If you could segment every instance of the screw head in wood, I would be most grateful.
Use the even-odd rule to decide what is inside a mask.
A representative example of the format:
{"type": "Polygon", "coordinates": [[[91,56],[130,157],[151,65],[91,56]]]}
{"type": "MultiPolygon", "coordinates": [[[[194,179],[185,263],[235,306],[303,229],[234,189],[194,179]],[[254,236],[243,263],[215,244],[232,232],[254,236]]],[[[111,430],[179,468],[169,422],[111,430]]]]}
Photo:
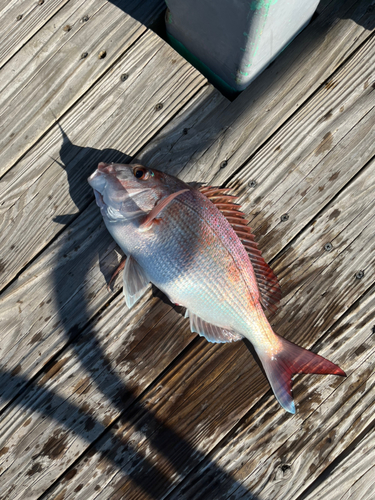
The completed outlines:
{"type": "Polygon", "coordinates": [[[23,15],[21,14],[17,16],[16,19],[17,20],[21,20],[23,17],[23,15]]]}
{"type": "Polygon", "coordinates": [[[283,214],[280,218],[281,222],[285,222],[289,220],[289,215],[287,213],[283,214]]]}
{"type": "Polygon", "coordinates": [[[87,15],[86,15],[82,17],[81,22],[82,23],[87,22],[89,20],[89,16],[87,15]]]}
{"type": "Polygon", "coordinates": [[[333,247],[333,245],[329,242],[324,245],[324,250],[328,252],[332,251],[333,247]]]}
{"type": "Polygon", "coordinates": [[[89,53],[85,52],[81,54],[81,59],[83,59],[87,57],[89,55],[87,54],[89,53]]]}
{"type": "Polygon", "coordinates": [[[159,111],[160,110],[163,108],[163,103],[159,103],[155,106],[155,110],[159,111]]]}
{"type": "Polygon", "coordinates": [[[363,278],[365,274],[363,270],[360,270],[356,272],[355,277],[359,280],[363,278]]]}
{"type": "Polygon", "coordinates": [[[220,167],[221,169],[224,168],[228,165],[228,161],[226,160],[225,160],[220,163],[220,167]]]}
{"type": "Polygon", "coordinates": [[[120,78],[122,82],[123,81],[126,81],[128,79],[128,75],[124,73],[125,74],[122,74],[120,78]]]}
{"type": "Polygon", "coordinates": [[[248,186],[252,188],[255,188],[257,186],[257,182],[255,180],[251,180],[248,182],[248,186]]]}

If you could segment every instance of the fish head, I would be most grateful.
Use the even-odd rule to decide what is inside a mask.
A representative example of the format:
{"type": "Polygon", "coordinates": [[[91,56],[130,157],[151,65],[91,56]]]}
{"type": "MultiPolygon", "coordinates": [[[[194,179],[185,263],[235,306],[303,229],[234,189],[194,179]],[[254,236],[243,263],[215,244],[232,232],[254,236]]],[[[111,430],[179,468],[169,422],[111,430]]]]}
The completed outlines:
{"type": "Polygon", "coordinates": [[[88,178],[88,182],[94,190],[97,204],[101,210],[103,217],[110,221],[137,219],[142,216],[149,213],[158,202],[158,201],[176,191],[187,184],[174,177],[154,169],[150,169],[138,164],[109,164],[101,162],[93,174],[88,178]]]}

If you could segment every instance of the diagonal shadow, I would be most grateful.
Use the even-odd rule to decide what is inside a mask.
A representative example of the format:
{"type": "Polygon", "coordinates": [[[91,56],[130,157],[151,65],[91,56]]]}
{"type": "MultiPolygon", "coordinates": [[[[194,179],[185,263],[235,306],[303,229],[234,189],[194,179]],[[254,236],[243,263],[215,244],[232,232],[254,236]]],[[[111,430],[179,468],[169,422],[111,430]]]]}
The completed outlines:
{"type": "MultiPolygon", "coordinates": [[[[51,417],[60,423],[64,428],[74,432],[87,440],[91,438],[86,422],[90,422],[91,429],[95,428],[95,434],[99,436],[106,432],[106,439],[95,443],[95,452],[99,452],[108,460],[136,483],[146,493],[153,498],[162,498],[166,490],[165,484],[171,484],[167,477],[152,464],[150,460],[142,456],[131,445],[120,440],[113,427],[108,429],[99,422],[93,420],[91,412],[70,402],[47,388],[29,382],[26,377],[19,375],[14,376],[7,372],[0,370],[1,377],[7,383],[18,383],[23,386],[28,385],[27,394],[21,394],[17,403],[34,412],[39,412],[43,403],[49,411],[43,415],[51,417]],[[75,420],[75,425],[67,426],[66,415],[69,415],[69,420],[75,420]],[[106,446],[106,441],[110,441],[110,447],[106,446]],[[129,454],[134,456],[130,459],[129,454]]],[[[197,465],[205,457],[174,432],[166,427],[149,412],[148,417],[152,419],[151,426],[163,427],[163,432],[156,439],[150,438],[154,446],[173,461],[173,465],[182,472],[182,468],[172,452],[174,446],[178,445],[180,453],[187,454],[191,457],[190,465],[197,465]]],[[[67,438],[66,433],[60,429],[48,440],[40,452],[33,456],[33,461],[26,475],[32,476],[43,471],[43,457],[58,459],[64,453],[67,438]]],[[[250,500],[258,500],[224,471],[217,466],[214,476],[221,476],[235,486],[250,500]]],[[[118,381],[124,396],[128,401],[128,405],[135,411],[144,410],[122,383],[119,379],[118,381]]],[[[94,354],[99,354],[100,350],[96,342],[94,354]]],[[[137,429],[137,421],[134,425],[137,429]]],[[[186,463],[182,466],[186,468],[186,463]]]]}

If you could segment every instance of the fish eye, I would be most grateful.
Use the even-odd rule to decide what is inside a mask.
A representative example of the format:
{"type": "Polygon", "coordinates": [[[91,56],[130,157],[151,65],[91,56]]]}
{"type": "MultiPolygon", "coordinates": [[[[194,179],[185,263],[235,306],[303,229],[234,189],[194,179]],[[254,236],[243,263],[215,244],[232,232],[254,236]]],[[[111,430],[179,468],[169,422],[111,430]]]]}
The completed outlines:
{"type": "Polygon", "coordinates": [[[151,175],[152,177],[152,173],[145,168],[143,167],[135,167],[133,170],[133,175],[138,179],[143,180],[147,180],[150,176],[151,175]]]}

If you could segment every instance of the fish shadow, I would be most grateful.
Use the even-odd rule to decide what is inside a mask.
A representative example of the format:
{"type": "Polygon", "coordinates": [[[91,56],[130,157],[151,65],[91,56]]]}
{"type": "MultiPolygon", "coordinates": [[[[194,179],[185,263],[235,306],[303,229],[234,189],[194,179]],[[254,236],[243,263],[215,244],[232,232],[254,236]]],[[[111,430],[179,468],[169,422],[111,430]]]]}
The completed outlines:
{"type": "MultiPolygon", "coordinates": [[[[113,369],[113,360],[109,359],[96,335],[95,329],[91,325],[92,315],[84,286],[76,286],[84,282],[98,259],[107,284],[111,274],[108,264],[108,246],[113,249],[114,245],[110,235],[103,236],[101,231],[98,241],[85,248],[85,252],[76,256],[76,262],[69,261],[66,265],[58,265],[53,272],[55,303],[61,305],[58,318],[68,338],[68,346],[74,349],[85,371],[92,376],[98,389],[121,415],[120,420],[125,421],[129,418],[135,431],[144,432],[144,425],[147,420],[147,428],[152,429],[147,437],[151,447],[168,460],[179,475],[183,476],[193,470],[204,460],[210,467],[210,480],[225,483],[227,489],[240,493],[243,498],[257,500],[252,494],[232,477],[165,424],[142,404],[134,392],[113,369]],[[71,311],[79,311],[79,324],[72,325],[71,317],[66,310],[67,302],[71,311]],[[93,365],[93,359],[102,360],[103,373],[97,376],[98,367],[93,365]],[[89,355],[82,355],[82,343],[89,343],[89,355]],[[134,415],[141,415],[140,420],[134,419],[134,415]]],[[[82,430],[82,424],[75,426],[74,421],[84,414],[93,429],[93,435],[86,429],[81,436],[93,442],[91,446],[125,474],[151,497],[156,499],[164,497],[165,490],[173,489],[174,485],[148,458],[141,455],[129,442],[125,443],[115,433],[111,427],[106,428],[90,413],[86,413],[82,408],[71,406],[67,401],[61,401],[61,406],[69,405],[69,423],[70,431],[79,434],[82,430]],[[98,442],[98,436],[105,433],[111,440],[111,449],[107,449],[106,438],[98,442]],[[126,457],[130,452],[133,457],[130,463],[124,463],[121,449],[126,457]]],[[[63,137],[59,164],[66,172],[69,185],[69,193],[82,216],[93,203],[94,198],[90,188],[88,197],[83,195],[82,186],[78,185],[90,175],[99,161],[128,163],[132,157],[119,151],[111,149],[99,150],[92,148],[82,148],[72,143],[60,126],[63,137]]],[[[57,262],[61,262],[71,250],[75,235],[73,230],[69,240],[58,251],[57,262]]],[[[56,217],[56,221],[65,224],[73,221],[78,214],[66,214],[56,217]]],[[[153,286],[153,294],[169,305],[170,301],[153,286]]],[[[52,412],[51,417],[59,419],[61,407],[58,412],[52,412]]],[[[103,224],[97,208],[97,224],[103,224]]],[[[184,308],[176,308],[180,314],[184,314],[184,308]]],[[[114,261],[112,271],[118,260],[113,256],[114,261]]],[[[68,422],[64,420],[64,427],[68,422]]]]}

